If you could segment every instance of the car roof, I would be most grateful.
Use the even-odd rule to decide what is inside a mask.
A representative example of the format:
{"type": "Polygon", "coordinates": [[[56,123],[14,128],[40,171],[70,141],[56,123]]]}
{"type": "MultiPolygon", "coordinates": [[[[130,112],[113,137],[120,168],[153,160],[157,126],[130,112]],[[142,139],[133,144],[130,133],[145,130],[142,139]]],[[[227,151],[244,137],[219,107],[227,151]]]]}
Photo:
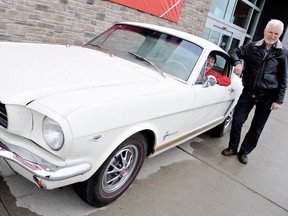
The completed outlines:
{"type": "Polygon", "coordinates": [[[189,33],[174,29],[167,27],[160,26],[152,24],[136,22],[121,22],[117,24],[125,24],[142,27],[169,34],[190,41],[199,45],[205,49],[210,50],[217,50],[226,53],[224,50],[215,44],[207,40],[189,33]]]}

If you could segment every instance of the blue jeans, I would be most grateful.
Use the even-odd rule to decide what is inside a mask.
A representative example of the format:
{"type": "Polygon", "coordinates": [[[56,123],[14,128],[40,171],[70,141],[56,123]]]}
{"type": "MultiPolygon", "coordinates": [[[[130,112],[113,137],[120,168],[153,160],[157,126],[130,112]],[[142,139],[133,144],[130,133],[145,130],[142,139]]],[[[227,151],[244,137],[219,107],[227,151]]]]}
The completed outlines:
{"type": "Polygon", "coordinates": [[[239,144],[241,135],[241,130],[244,123],[247,119],[251,110],[255,105],[255,111],[249,130],[246,135],[241,145],[240,149],[240,153],[248,154],[257,146],[258,140],[271,112],[270,108],[275,99],[273,94],[263,94],[255,96],[251,94],[244,90],[241,95],[235,108],[230,134],[229,148],[238,149],[239,144]]]}

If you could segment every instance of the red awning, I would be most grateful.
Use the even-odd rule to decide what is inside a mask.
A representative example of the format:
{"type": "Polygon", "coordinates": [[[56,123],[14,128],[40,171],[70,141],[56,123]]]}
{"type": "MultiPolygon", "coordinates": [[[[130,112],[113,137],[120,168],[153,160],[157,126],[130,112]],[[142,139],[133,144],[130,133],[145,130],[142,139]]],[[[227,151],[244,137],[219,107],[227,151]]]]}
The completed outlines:
{"type": "Polygon", "coordinates": [[[180,13],[181,8],[183,3],[183,0],[131,0],[108,0],[110,1],[124,5],[138,10],[152,14],[177,23],[179,19],[180,13]]]}

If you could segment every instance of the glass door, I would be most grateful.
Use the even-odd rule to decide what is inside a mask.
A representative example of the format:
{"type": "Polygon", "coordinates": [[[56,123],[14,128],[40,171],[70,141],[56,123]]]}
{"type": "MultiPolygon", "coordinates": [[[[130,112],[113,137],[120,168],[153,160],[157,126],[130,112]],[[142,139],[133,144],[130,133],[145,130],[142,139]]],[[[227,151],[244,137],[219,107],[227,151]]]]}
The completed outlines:
{"type": "Polygon", "coordinates": [[[204,38],[218,45],[227,51],[231,48],[250,42],[252,37],[255,31],[265,0],[212,0],[208,15],[207,21],[205,27],[203,34],[204,38]]]}
{"type": "Polygon", "coordinates": [[[203,33],[202,37],[210,41],[219,46],[226,51],[227,51],[232,47],[238,46],[240,45],[245,34],[244,29],[237,27],[233,26],[229,23],[222,20],[222,21],[216,20],[218,19],[213,19],[213,17],[209,16],[203,33]]]}

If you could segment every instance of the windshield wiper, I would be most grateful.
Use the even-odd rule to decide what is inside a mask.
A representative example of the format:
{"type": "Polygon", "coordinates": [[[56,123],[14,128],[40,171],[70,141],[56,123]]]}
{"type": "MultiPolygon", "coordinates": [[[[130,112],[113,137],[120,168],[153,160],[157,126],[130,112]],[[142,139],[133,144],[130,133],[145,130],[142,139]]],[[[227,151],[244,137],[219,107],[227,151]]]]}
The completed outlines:
{"type": "Polygon", "coordinates": [[[166,77],[165,73],[152,62],[143,56],[139,55],[135,53],[131,52],[128,51],[128,53],[143,61],[144,61],[155,68],[156,70],[157,71],[161,73],[163,77],[167,78],[166,77]]]}
{"type": "Polygon", "coordinates": [[[103,47],[103,46],[97,44],[93,44],[91,43],[86,45],[89,46],[100,48],[102,50],[103,50],[112,57],[113,57],[113,55],[108,49],[103,47]]]}

